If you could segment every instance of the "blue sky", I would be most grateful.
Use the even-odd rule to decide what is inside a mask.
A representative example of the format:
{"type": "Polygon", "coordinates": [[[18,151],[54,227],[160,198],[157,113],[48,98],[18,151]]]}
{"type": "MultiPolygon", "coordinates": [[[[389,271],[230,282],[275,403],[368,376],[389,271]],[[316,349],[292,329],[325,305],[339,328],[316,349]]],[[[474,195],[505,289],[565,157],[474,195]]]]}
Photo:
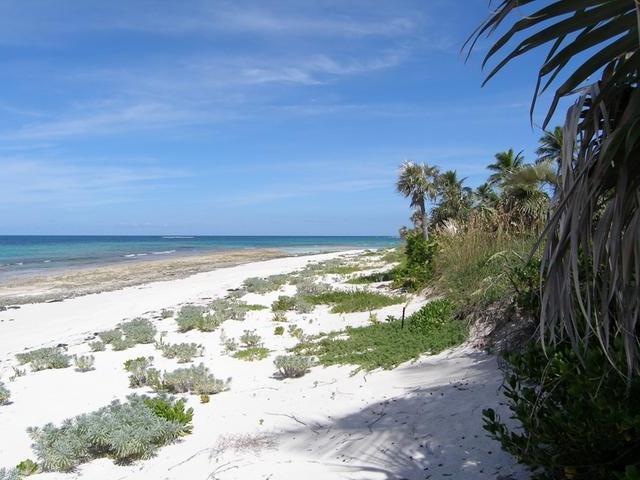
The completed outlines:
{"type": "Polygon", "coordinates": [[[488,13],[487,0],[339,0],[227,1],[205,0],[156,1],[140,0],[2,0],[0,10],[0,234],[266,234],[341,235],[394,234],[410,215],[407,202],[393,190],[398,166],[406,158],[456,170],[473,186],[482,182],[494,153],[513,146],[531,160],[541,130],[531,127],[528,114],[538,56],[518,61],[481,90],[482,75],[478,60],[488,44],[482,44],[467,64],[458,52],[466,37],[488,13]]]}

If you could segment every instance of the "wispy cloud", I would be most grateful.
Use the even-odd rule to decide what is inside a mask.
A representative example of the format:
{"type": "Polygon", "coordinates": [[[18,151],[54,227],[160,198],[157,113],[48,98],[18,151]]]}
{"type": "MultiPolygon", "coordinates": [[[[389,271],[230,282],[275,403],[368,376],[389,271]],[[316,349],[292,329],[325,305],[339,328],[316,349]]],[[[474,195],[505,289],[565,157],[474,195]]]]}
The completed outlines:
{"type": "Polygon", "coordinates": [[[91,206],[126,202],[136,198],[147,189],[156,188],[164,183],[171,182],[189,177],[190,173],[184,169],[159,167],[149,160],[132,160],[128,166],[112,166],[96,164],[85,165],[81,163],[72,163],[48,159],[13,158],[0,158],[0,168],[3,187],[0,191],[0,203],[7,205],[34,204],[52,204],[59,207],[72,206],[91,206]]]}

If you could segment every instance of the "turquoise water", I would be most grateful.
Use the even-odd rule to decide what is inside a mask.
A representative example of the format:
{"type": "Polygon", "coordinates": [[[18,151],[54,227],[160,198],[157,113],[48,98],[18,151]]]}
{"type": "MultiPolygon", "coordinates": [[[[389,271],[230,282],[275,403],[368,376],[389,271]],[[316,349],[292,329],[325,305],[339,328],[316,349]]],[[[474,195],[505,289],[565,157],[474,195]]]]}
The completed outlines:
{"type": "Polygon", "coordinates": [[[49,272],[54,269],[65,269],[84,266],[96,266],[127,261],[168,257],[229,250],[264,248],[280,249],[288,253],[312,253],[353,248],[374,248],[391,247],[398,244],[399,240],[394,237],[371,236],[196,236],[0,236],[0,278],[14,275],[49,272]]]}

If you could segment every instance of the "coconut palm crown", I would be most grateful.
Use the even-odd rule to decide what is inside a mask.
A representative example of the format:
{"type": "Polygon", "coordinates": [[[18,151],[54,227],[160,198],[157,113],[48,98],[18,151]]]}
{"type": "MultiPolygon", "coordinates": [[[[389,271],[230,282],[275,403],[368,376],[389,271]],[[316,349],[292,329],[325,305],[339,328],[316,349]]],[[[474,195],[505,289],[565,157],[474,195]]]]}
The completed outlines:
{"type": "Polygon", "coordinates": [[[435,200],[438,193],[435,182],[439,170],[434,166],[430,166],[425,163],[420,164],[410,161],[406,161],[401,164],[399,175],[396,186],[396,190],[411,200],[411,206],[417,209],[421,218],[422,230],[424,238],[428,240],[429,234],[427,217],[426,202],[435,200]]]}

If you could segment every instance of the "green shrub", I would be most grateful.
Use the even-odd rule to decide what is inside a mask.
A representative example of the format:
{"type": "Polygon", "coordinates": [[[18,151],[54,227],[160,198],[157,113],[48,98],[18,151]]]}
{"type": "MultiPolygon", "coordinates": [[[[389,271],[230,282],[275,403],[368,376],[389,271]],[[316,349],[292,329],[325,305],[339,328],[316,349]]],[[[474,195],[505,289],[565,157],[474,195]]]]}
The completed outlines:
{"type": "Polygon", "coordinates": [[[283,326],[276,326],[274,330],[274,335],[283,335],[285,330],[283,326]]]}
{"type": "Polygon", "coordinates": [[[30,364],[33,371],[38,371],[48,369],[53,369],[66,368],[70,366],[71,357],[65,354],[61,348],[55,347],[49,347],[47,348],[43,348],[24,353],[16,354],[16,357],[20,364],[30,364]]]}
{"type": "Polygon", "coordinates": [[[208,306],[213,312],[215,316],[221,319],[221,321],[230,320],[242,321],[244,320],[249,309],[246,303],[233,299],[223,298],[225,299],[217,299],[211,302],[208,306]]]}
{"type": "MultiPolygon", "coordinates": [[[[599,347],[594,344],[580,359],[569,345],[563,344],[543,352],[539,346],[531,346],[522,353],[513,353],[506,356],[509,368],[503,390],[513,417],[519,424],[505,424],[491,408],[483,412],[485,427],[491,437],[499,441],[504,449],[530,468],[538,479],[552,479],[599,480],[623,478],[629,466],[638,466],[640,458],[640,382],[636,377],[628,383],[623,375],[614,369],[599,347]]],[[[623,354],[614,356],[614,360],[624,364],[623,354]]],[[[619,344],[615,350],[622,352],[619,344]]]]}
{"type": "Polygon", "coordinates": [[[0,405],[4,405],[9,403],[10,399],[10,392],[4,383],[0,382],[0,405]]]}
{"type": "Polygon", "coordinates": [[[204,365],[200,364],[201,365],[178,369],[171,372],[165,372],[161,377],[159,381],[153,388],[159,391],[167,391],[171,393],[191,393],[199,395],[204,394],[215,394],[223,391],[228,388],[228,382],[222,380],[216,379],[204,365]]]}
{"type": "Polygon", "coordinates": [[[39,473],[39,468],[38,464],[30,459],[27,459],[20,462],[16,467],[16,468],[21,476],[30,476],[39,473]]]}
{"type": "Polygon", "coordinates": [[[20,472],[15,468],[9,469],[4,468],[0,468],[0,480],[19,480],[20,476],[20,472]]]}
{"type": "Polygon", "coordinates": [[[77,355],[73,357],[76,371],[81,372],[86,372],[91,371],[95,369],[94,365],[95,359],[93,355],[83,355],[77,356],[77,355]]]}
{"type": "Polygon", "coordinates": [[[240,337],[240,343],[246,347],[256,347],[261,346],[262,342],[261,336],[257,334],[255,330],[244,330],[243,334],[240,337]]]}
{"type": "Polygon", "coordinates": [[[260,360],[267,358],[270,352],[269,349],[262,347],[249,347],[234,353],[233,357],[239,359],[247,361],[251,361],[260,360]]]}
{"type": "Polygon", "coordinates": [[[295,355],[284,355],[276,357],[274,364],[282,377],[289,378],[295,378],[304,376],[313,363],[313,359],[311,357],[307,357],[295,355]]]}
{"type": "Polygon", "coordinates": [[[119,325],[120,329],[123,333],[126,340],[132,344],[148,344],[153,343],[156,333],[156,329],[148,319],[141,318],[137,318],[132,320],[124,322],[119,325]]]}
{"type": "Polygon", "coordinates": [[[98,340],[89,343],[89,346],[92,352],[96,352],[105,351],[106,347],[105,343],[102,341],[98,340]]]}
{"type": "Polygon", "coordinates": [[[279,296],[272,304],[271,308],[273,312],[282,311],[286,311],[293,310],[295,306],[295,301],[293,297],[287,296],[279,296]]]}
{"type": "Polygon", "coordinates": [[[441,321],[423,322],[423,318],[431,318],[433,314],[425,314],[424,309],[431,308],[429,304],[405,320],[404,329],[401,321],[393,317],[388,317],[387,321],[356,328],[347,327],[344,332],[335,332],[302,342],[292,350],[298,354],[318,357],[319,362],[323,365],[350,364],[357,366],[356,370],[391,369],[407,361],[417,359],[422,353],[434,354],[464,341],[466,333],[466,325],[461,321],[453,319],[449,316],[441,321]],[[424,329],[416,327],[425,323],[429,328],[424,329]],[[412,323],[416,325],[413,329],[409,327],[412,323]]]}
{"type": "Polygon", "coordinates": [[[246,308],[248,311],[258,311],[268,309],[269,307],[259,304],[248,304],[247,303],[246,308]]]}
{"type": "Polygon", "coordinates": [[[418,333],[429,335],[433,332],[438,330],[451,321],[452,315],[454,311],[454,305],[446,299],[434,300],[428,303],[415,313],[409,317],[408,325],[409,329],[418,333]]]}
{"type": "Polygon", "coordinates": [[[170,422],[180,424],[182,427],[181,436],[192,432],[192,428],[193,412],[192,408],[185,409],[186,401],[182,399],[176,401],[172,398],[160,393],[159,397],[151,398],[145,398],[144,403],[155,415],[170,422]]]}
{"type": "Polygon", "coordinates": [[[124,337],[120,337],[115,339],[111,342],[112,348],[115,351],[121,351],[126,350],[135,346],[135,343],[131,342],[131,341],[124,337]]]}
{"type": "Polygon", "coordinates": [[[139,459],[151,457],[158,448],[173,441],[184,432],[184,426],[176,421],[170,421],[155,414],[145,403],[148,397],[132,395],[123,403],[116,401],[92,413],[78,416],[64,421],[60,427],[48,424],[41,428],[29,428],[28,432],[33,442],[33,448],[43,471],[70,471],[79,465],[95,458],[109,457],[120,463],[126,463],[139,459]]]}
{"type": "Polygon", "coordinates": [[[164,357],[171,359],[177,359],[178,363],[186,363],[192,361],[196,357],[200,357],[203,353],[203,346],[195,343],[181,343],[179,344],[162,344],[157,347],[162,351],[164,357]]]}
{"type": "Polygon", "coordinates": [[[421,232],[413,232],[406,238],[405,251],[405,260],[401,266],[394,268],[394,287],[401,287],[414,291],[425,287],[426,285],[433,277],[435,267],[434,262],[434,258],[438,250],[438,244],[433,240],[428,241],[423,238],[421,232]]]}
{"type": "Polygon", "coordinates": [[[402,296],[390,296],[375,292],[363,291],[333,291],[322,294],[308,297],[309,302],[316,304],[329,304],[333,305],[331,311],[333,313],[347,313],[373,310],[396,304],[402,303],[406,301],[406,297],[402,296]]]}
{"type": "Polygon", "coordinates": [[[157,381],[159,374],[157,370],[149,368],[152,365],[153,357],[139,357],[134,359],[130,359],[124,362],[124,369],[131,374],[129,377],[129,383],[131,388],[136,388],[152,384],[157,381]]]}
{"type": "Polygon", "coordinates": [[[227,354],[231,352],[235,352],[239,347],[235,339],[231,338],[229,338],[224,340],[223,344],[225,349],[225,353],[227,354]]]}
{"type": "Polygon", "coordinates": [[[277,311],[273,313],[272,320],[274,322],[288,322],[288,320],[285,312],[279,311],[277,311]]]}
{"type": "Polygon", "coordinates": [[[202,323],[205,310],[203,307],[192,305],[184,305],[179,311],[175,319],[178,326],[178,331],[183,333],[194,329],[198,329],[202,323]]]}

